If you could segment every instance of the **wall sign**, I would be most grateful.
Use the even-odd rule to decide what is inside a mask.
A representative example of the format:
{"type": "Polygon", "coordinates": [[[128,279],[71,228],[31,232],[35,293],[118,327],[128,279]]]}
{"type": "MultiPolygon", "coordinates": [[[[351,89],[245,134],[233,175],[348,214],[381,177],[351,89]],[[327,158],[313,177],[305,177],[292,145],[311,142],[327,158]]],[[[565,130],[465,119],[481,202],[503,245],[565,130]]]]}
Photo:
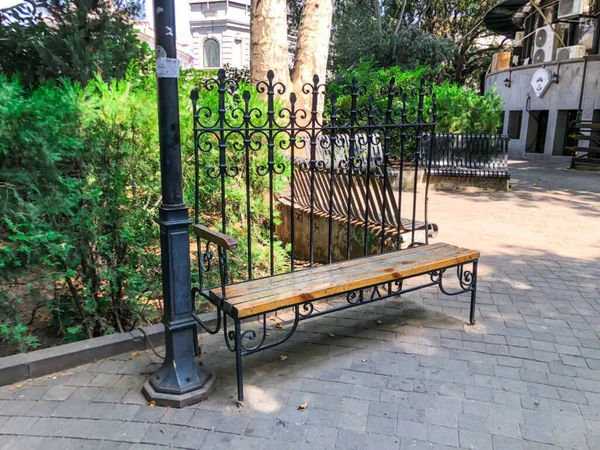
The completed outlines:
{"type": "Polygon", "coordinates": [[[552,83],[552,76],[549,70],[544,68],[540,68],[534,72],[531,82],[532,87],[536,95],[536,97],[541,98],[548,90],[552,83]]]}

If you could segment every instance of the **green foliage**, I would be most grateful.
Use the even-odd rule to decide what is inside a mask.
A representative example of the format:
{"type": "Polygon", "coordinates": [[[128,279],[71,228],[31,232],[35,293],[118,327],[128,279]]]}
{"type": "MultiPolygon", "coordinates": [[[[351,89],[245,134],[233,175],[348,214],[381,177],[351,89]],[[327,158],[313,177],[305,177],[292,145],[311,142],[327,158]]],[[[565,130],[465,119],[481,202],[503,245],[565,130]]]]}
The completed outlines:
{"type": "Polygon", "coordinates": [[[83,147],[77,137],[77,118],[80,112],[77,102],[78,91],[69,84],[61,89],[51,86],[41,88],[27,96],[19,83],[0,77],[0,194],[2,198],[0,205],[0,274],[2,281],[0,288],[0,317],[2,324],[0,337],[22,348],[25,344],[22,338],[23,321],[20,314],[20,303],[23,298],[39,298],[39,290],[51,290],[55,273],[64,271],[64,265],[71,250],[71,245],[59,229],[67,217],[72,216],[75,211],[77,199],[74,193],[80,183],[78,176],[68,176],[69,170],[77,171],[77,156],[82,153],[83,147]],[[44,267],[41,273],[37,273],[37,267],[44,267]]]}
{"type": "Polygon", "coordinates": [[[0,318],[2,322],[2,338],[12,341],[23,349],[23,327],[18,300],[46,302],[60,332],[69,340],[126,330],[141,320],[149,320],[156,315],[155,308],[146,302],[159,288],[158,257],[156,253],[157,230],[152,221],[159,196],[160,180],[156,155],[157,141],[155,103],[149,94],[131,89],[129,83],[92,81],[84,90],[67,84],[62,87],[54,85],[43,86],[27,94],[17,81],[0,78],[0,185],[3,201],[0,207],[0,265],[2,272],[0,291],[0,318]]]}
{"type": "Polygon", "coordinates": [[[412,69],[419,64],[436,67],[443,62],[440,72],[449,80],[478,88],[494,53],[502,49],[504,43],[501,39],[485,41],[489,36],[482,18],[496,0],[458,0],[450,2],[443,0],[385,0],[378,2],[367,0],[338,0],[335,8],[333,42],[330,54],[330,60],[334,66],[350,67],[360,60],[373,58],[384,68],[399,66],[405,69],[412,69]]]}
{"type": "Polygon", "coordinates": [[[391,28],[391,24],[378,25],[378,19],[369,13],[369,9],[361,6],[359,1],[357,6],[347,4],[346,8],[340,6],[335,17],[336,26],[330,60],[332,66],[350,67],[356,64],[362,59],[373,59],[382,67],[387,68],[397,66],[405,70],[410,70],[422,65],[437,66],[448,59],[451,55],[452,45],[451,41],[426,32],[415,26],[406,26],[396,30],[391,28]]]}
{"type": "Polygon", "coordinates": [[[503,110],[503,103],[501,98],[495,90],[489,91],[482,96],[476,91],[448,82],[444,82],[435,87],[434,91],[437,97],[438,113],[437,131],[446,133],[461,134],[472,133],[495,134],[501,124],[501,114],[503,110]]]}
{"type": "MultiPolygon", "coordinates": [[[[160,290],[159,229],[153,222],[160,199],[160,177],[156,99],[156,81],[151,69],[151,60],[129,67],[128,80],[105,82],[96,77],[84,88],[65,82],[47,84],[29,91],[17,80],[0,77],[0,258],[0,340],[20,351],[36,347],[36,339],[28,334],[24,313],[41,305],[51,313],[53,327],[69,342],[93,336],[124,331],[156,319],[160,312],[160,290]]],[[[250,206],[253,220],[248,221],[245,185],[242,176],[226,178],[228,232],[238,238],[240,247],[230,255],[230,276],[232,280],[243,279],[247,271],[246,259],[248,227],[252,230],[255,274],[267,274],[269,266],[268,217],[268,178],[256,175],[258,167],[266,164],[266,152],[260,152],[246,162],[244,152],[236,151],[231,140],[227,164],[238,167],[242,175],[248,166],[252,174],[250,206]]],[[[206,75],[189,70],[180,91],[183,168],[186,202],[194,206],[194,160],[191,107],[188,94],[196,84],[203,84],[206,75]]],[[[220,180],[208,176],[208,168],[218,166],[218,151],[213,141],[213,150],[201,157],[199,208],[202,222],[219,229],[221,204],[220,180]]],[[[228,97],[228,110],[240,105],[240,94],[247,89],[251,90],[250,106],[266,114],[266,103],[242,80],[238,94],[228,97]]],[[[287,254],[281,243],[276,243],[274,258],[278,272],[287,264],[287,254]]],[[[217,110],[216,91],[201,89],[200,103],[217,110]]],[[[276,176],[274,186],[275,194],[283,189],[285,180],[276,176]]],[[[277,154],[275,162],[283,162],[283,155],[277,154]]]]}
{"type": "Polygon", "coordinates": [[[491,62],[491,56],[503,47],[504,42],[500,40],[483,43],[490,35],[484,24],[483,17],[492,6],[498,2],[494,0],[455,0],[451,2],[444,0],[385,0],[385,11],[387,16],[396,19],[403,12],[400,22],[401,27],[410,24],[416,25],[424,31],[436,36],[440,36],[450,39],[452,43],[452,52],[445,70],[449,79],[459,84],[472,86],[476,88],[480,88],[480,80],[485,73],[491,62]]]}
{"type": "MultiPolygon", "coordinates": [[[[491,91],[481,96],[474,90],[446,81],[438,83],[439,71],[431,68],[421,67],[411,71],[403,71],[400,67],[377,68],[373,61],[360,61],[357,66],[347,70],[339,68],[337,77],[329,82],[328,88],[338,93],[339,97],[338,105],[340,110],[349,109],[350,96],[343,93],[343,86],[351,82],[352,78],[356,78],[359,85],[366,87],[366,94],[359,97],[359,108],[367,105],[369,95],[374,95],[376,105],[380,111],[385,111],[386,105],[386,97],[380,94],[383,87],[388,85],[389,81],[394,77],[396,86],[402,88],[403,92],[408,93],[419,86],[421,79],[433,81],[433,92],[436,96],[437,102],[437,124],[436,131],[442,133],[478,133],[495,134],[500,124],[500,118],[503,107],[501,98],[495,91],[491,91]]],[[[407,105],[409,109],[418,106],[416,97],[409,95],[407,105]]],[[[397,107],[402,99],[397,98],[397,107]]],[[[424,109],[432,105],[427,102],[424,109]]]]}
{"type": "Polygon", "coordinates": [[[131,61],[142,57],[143,51],[137,38],[132,19],[139,15],[140,3],[136,0],[28,0],[16,6],[0,10],[0,71],[9,76],[16,75],[21,77],[25,86],[38,85],[46,80],[65,78],[85,84],[99,73],[106,80],[123,78],[131,61]]]}

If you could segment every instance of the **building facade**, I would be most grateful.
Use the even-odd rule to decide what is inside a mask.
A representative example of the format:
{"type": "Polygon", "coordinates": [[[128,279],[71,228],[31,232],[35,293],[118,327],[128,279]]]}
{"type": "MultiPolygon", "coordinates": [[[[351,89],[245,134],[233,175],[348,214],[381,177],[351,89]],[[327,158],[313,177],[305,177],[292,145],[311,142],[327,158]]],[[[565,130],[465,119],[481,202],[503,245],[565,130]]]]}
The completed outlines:
{"type": "Polygon", "coordinates": [[[570,123],[577,119],[600,123],[600,57],[598,53],[599,30],[598,23],[599,2],[595,0],[544,0],[533,4],[526,0],[505,0],[490,10],[484,19],[488,29],[513,40],[512,51],[497,56],[486,78],[486,92],[494,88],[504,100],[503,126],[501,131],[511,137],[510,152],[513,156],[550,159],[554,157],[570,156],[573,146],[568,133],[570,123]]]}
{"type": "Polygon", "coordinates": [[[250,0],[189,0],[190,14],[189,25],[193,42],[191,52],[193,56],[193,67],[207,70],[220,68],[227,64],[238,68],[249,67],[250,61],[250,0]]]}
{"type": "MultiPolygon", "coordinates": [[[[147,43],[153,51],[155,48],[155,32],[148,22],[143,21],[139,21],[134,26],[137,32],[137,36],[140,41],[147,43]]],[[[190,48],[188,45],[177,42],[177,58],[182,69],[187,69],[192,67],[193,61],[193,57],[191,53],[190,48]]]]}

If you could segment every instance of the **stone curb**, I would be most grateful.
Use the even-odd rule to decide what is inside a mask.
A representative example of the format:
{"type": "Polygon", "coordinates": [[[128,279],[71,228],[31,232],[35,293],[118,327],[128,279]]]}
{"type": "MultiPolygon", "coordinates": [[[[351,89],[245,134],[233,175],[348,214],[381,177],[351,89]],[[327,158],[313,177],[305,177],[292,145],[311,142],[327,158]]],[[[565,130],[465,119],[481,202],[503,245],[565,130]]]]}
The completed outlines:
{"type": "MultiPolygon", "coordinates": [[[[0,386],[7,385],[69,369],[99,360],[134,351],[142,351],[164,345],[164,326],[162,323],[142,329],[137,329],[127,333],[109,335],[35,351],[28,353],[23,353],[0,358],[0,386]]],[[[207,326],[214,327],[216,320],[216,312],[199,315],[201,319],[207,326]]],[[[205,332],[199,326],[198,333],[205,332]]]]}

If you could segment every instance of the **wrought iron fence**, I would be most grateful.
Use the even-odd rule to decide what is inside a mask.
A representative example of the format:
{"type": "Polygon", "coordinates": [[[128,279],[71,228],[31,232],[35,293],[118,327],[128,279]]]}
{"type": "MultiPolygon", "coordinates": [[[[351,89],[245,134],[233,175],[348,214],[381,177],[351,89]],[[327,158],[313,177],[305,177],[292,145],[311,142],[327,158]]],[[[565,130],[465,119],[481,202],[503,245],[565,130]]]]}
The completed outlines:
{"type": "MultiPolygon", "coordinates": [[[[333,244],[342,228],[345,258],[350,259],[357,240],[361,241],[361,255],[428,243],[427,190],[419,193],[417,187],[419,169],[431,163],[423,150],[425,141],[435,135],[436,103],[430,87],[423,83],[417,88],[406,91],[393,80],[379,93],[386,101],[386,108],[377,108],[374,95],[369,96],[367,106],[359,108],[357,100],[367,92],[354,80],[342,93],[350,98],[350,109],[338,109],[338,95],[328,93],[317,77],[303,87],[302,95],[310,97],[310,112],[299,108],[296,93],[286,94],[284,86],[274,80],[273,72],[268,72],[268,80],[257,83],[256,89],[264,101],[264,106],[252,104],[249,90],[242,91],[235,81],[226,79],[225,72],[220,70],[217,78],[206,81],[203,88],[213,92],[217,100],[209,105],[199,105],[199,91],[191,93],[194,119],[195,165],[195,222],[200,223],[203,207],[200,203],[200,179],[205,175],[214,182],[212,201],[219,214],[209,226],[217,222],[221,232],[243,236],[245,246],[229,256],[225,251],[218,256],[226,263],[228,258],[237,258],[237,263],[244,267],[244,274],[238,273],[233,281],[242,281],[297,269],[301,258],[310,266],[315,265],[315,246],[321,246],[327,263],[335,260],[333,244]],[[390,177],[394,170],[400,179],[413,172],[414,188],[409,192],[390,188],[390,177]],[[260,273],[253,262],[256,245],[262,245],[269,256],[267,267],[260,273]],[[276,252],[283,234],[287,234],[287,261],[282,268],[276,252]],[[263,186],[264,208],[253,204],[252,198],[261,190],[257,186],[263,186]],[[301,217],[309,231],[298,231],[301,217]],[[322,223],[327,231],[324,240],[315,235],[323,230],[322,223]],[[306,254],[299,255],[299,245],[308,247],[306,254]],[[418,241],[415,232],[424,231],[422,241],[418,241]],[[277,233],[284,225],[287,231],[277,233]]],[[[204,248],[198,239],[200,290],[203,284],[202,276],[211,258],[210,249],[204,248]]]]}
{"type": "Polygon", "coordinates": [[[431,164],[431,174],[435,175],[465,177],[510,178],[508,170],[508,149],[509,139],[506,135],[460,134],[435,134],[435,146],[427,145],[425,150],[430,152],[431,164]]]}

